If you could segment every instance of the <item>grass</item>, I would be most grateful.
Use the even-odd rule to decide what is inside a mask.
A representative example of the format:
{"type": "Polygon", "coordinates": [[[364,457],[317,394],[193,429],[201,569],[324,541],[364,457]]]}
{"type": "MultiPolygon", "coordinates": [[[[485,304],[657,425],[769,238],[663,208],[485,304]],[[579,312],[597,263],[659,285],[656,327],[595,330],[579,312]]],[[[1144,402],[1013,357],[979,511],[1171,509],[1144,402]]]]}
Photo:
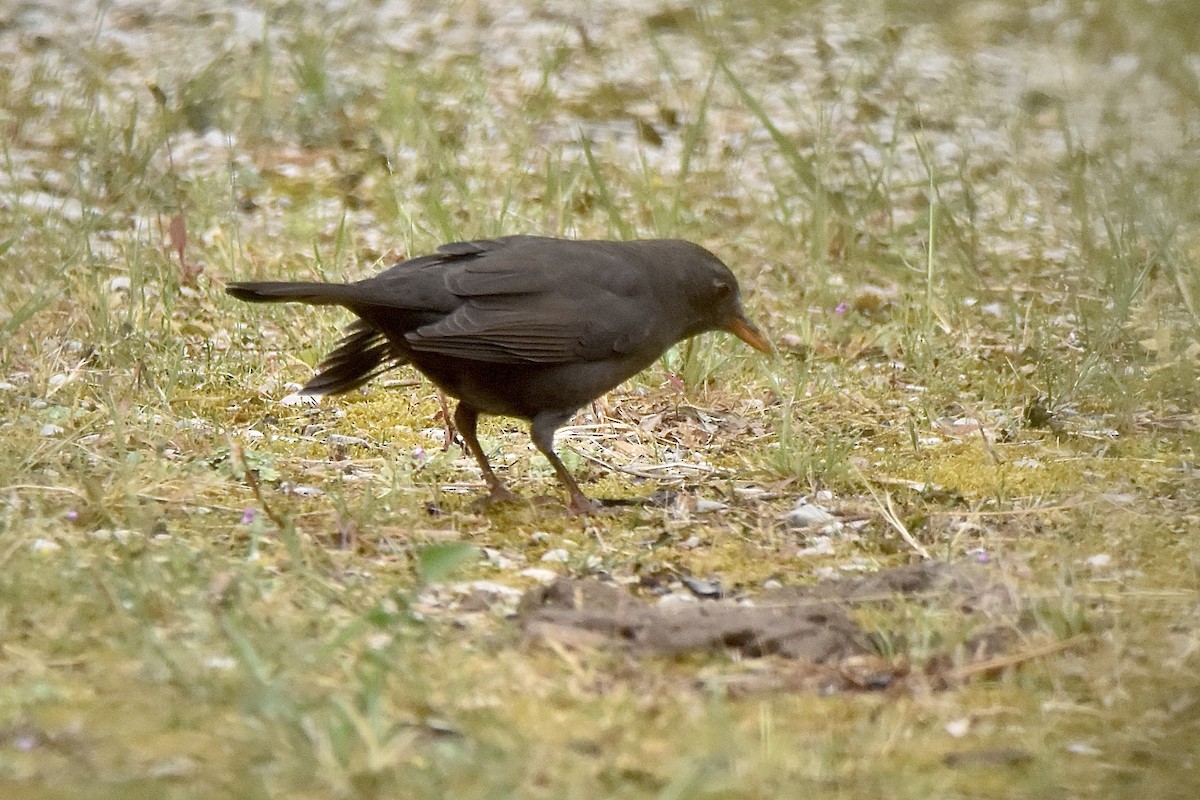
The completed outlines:
{"type": "Polygon", "coordinates": [[[87,4],[49,20],[28,9],[0,32],[3,150],[0,154],[0,410],[0,798],[155,797],[1030,797],[1193,797],[1200,788],[1200,639],[1196,389],[1200,295],[1195,44],[1200,32],[1186,3],[994,3],[778,4],[752,2],[690,11],[457,7],[452,11],[280,4],[169,16],[87,4]],[[681,236],[711,247],[740,274],[750,313],[781,345],[771,361],[718,334],[689,344],[580,415],[559,442],[589,494],[622,498],[668,489],[728,507],[712,512],[636,506],[583,522],[560,514],[555,476],[513,420],[486,420],[481,439],[520,496],[556,499],[476,514],[477,470],[455,447],[443,451],[436,395],[413,375],[314,408],[280,403],[337,339],[343,312],[239,305],[220,291],[225,280],[262,277],[352,279],[451,239],[523,232],[590,237],[681,236]],[[915,545],[940,559],[987,560],[1020,602],[989,617],[915,599],[856,610],[889,665],[911,676],[886,691],[829,694],[783,687],[796,666],[716,655],[661,660],[525,640],[495,586],[526,590],[529,567],[678,589],[684,574],[746,593],[906,563],[915,545]],[[780,519],[802,496],[824,505],[846,524],[822,547],[780,519]],[[1002,658],[975,669],[966,644],[993,625],[1017,637],[1002,658]],[[919,679],[926,664],[949,653],[964,677],[945,689],[919,679]]]}

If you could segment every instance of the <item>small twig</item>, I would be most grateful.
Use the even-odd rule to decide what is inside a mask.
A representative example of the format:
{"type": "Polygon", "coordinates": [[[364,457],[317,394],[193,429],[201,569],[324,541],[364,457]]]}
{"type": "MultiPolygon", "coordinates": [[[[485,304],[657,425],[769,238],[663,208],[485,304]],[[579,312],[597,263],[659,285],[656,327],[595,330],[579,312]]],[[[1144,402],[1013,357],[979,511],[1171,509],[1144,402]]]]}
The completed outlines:
{"type": "Polygon", "coordinates": [[[982,417],[974,407],[966,402],[960,401],[960,404],[966,412],[977,424],[979,433],[986,451],[995,465],[1005,463],[1005,460],[997,453],[988,437],[986,433],[986,428],[982,417]]]}
{"type": "Polygon", "coordinates": [[[0,492],[5,492],[13,490],[27,490],[68,493],[80,497],[87,497],[84,492],[73,487],[63,486],[56,486],[32,484],[10,484],[0,488],[0,492]]]}
{"type": "Polygon", "coordinates": [[[135,496],[140,499],[174,506],[214,511],[237,512],[243,509],[210,503],[205,503],[183,499],[168,497],[142,492],[138,492],[135,496]]]}
{"type": "Polygon", "coordinates": [[[247,464],[241,444],[236,441],[231,441],[231,456],[235,465],[241,468],[246,483],[252,491],[267,517],[282,530],[286,529],[286,523],[269,505],[264,496],[256,474],[247,464]]]}
{"type": "Polygon", "coordinates": [[[1023,652],[1005,655],[966,665],[940,673],[938,677],[950,682],[961,682],[976,675],[1010,667],[1067,650],[1091,638],[1090,634],[1081,634],[1061,641],[1055,642],[1023,652]]]}
{"type": "Polygon", "coordinates": [[[967,518],[990,517],[1011,517],[1073,510],[1081,507],[1084,503],[1081,499],[1080,501],[1067,504],[1061,504],[1022,509],[965,511],[960,510],[950,511],[929,511],[929,517],[960,517],[967,518]]]}

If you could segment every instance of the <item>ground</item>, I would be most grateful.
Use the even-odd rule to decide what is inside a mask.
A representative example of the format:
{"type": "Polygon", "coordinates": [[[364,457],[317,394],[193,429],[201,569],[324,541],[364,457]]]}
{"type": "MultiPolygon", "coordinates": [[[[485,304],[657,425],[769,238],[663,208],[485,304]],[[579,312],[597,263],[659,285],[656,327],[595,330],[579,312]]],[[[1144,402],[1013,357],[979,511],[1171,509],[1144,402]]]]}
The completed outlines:
{"type": "Polygon", "coordinates": [[[10,2],[0,28],[3,151],[0,191],[0,798],[237,797],[1191,798],[1200,794],[1200,492],[1198,434],[1200,25],[1189,1],[593,3],[267,2],[252,4],[10,2]],[[777,343],[770,359],[719,333],[697,338],[578,415],[557,437],[565,462],[607,510],[588,519],[567,515],[555,476],[516,420],[487,419],[480,439],[520,501],[480,511],[479,470],[447,437],[437,392],[417,374],[401,369],[350,395],[309,405],[292,396],[350,319],[337,309],[247,306],[223,295],[225,281],[266,278],[353,280],[448,241],[514,233],[597,238],[681,237],[713,249],[739,276],[748,313],[777,343]]]}

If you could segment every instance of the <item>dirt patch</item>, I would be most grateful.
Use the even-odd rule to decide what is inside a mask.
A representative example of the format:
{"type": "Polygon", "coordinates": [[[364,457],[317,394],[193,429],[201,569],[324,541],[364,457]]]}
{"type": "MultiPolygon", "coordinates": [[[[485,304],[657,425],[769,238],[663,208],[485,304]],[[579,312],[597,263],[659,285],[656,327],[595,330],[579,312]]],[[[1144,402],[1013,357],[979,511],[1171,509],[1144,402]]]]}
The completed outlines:
{"type": "Polygon", "coordinates": [[[973,563],[924,561],[884,570],[860,577],[824,581],[813,586],[789,586],[765,592],[758,603],[777,603],[824,601],[843,604],[857,604],[886,601],[902,596],[909,600],[925,598],[949,605],[965,613],[980,611],[994,613],[1011,609],[1017,600],[1008,585],[999,581],[995,570],[973,563]]]}
{"type": "Polygon", "coordinates": [[[722,601],[662,606],[649,605],[619,587],[592,579],[576,580],[563,579],[525,594],[519,611],[526,630],[536,636],[562,640],[566,638],[580,639],[572,630],[615,642],[638,652],[672,655],[690,652],[729,650],[750,658],[771,655],[823,663],[873,651],[867,635],[843,610],[832,603],[799,601],[767,605],[753,605],[722,601]]]}
{"type": "MultiPolygon", "coordinates": [[[[563,579],[528,592],[520,602],[519,617],[526,632],[535,639],[567,645],[616,646],[637,654],[676,656],[689,653],[730,652],[742,658],[774,656],[829,668],[815,673],[805,669],[805,685],[816,674],[827,687],[884,688],[909,671],[905,665],[886,665],[879,657],[870,637],[847,612],[854,605],[924,597],[967,613],[983,610],[993,613],[1013,606],[1014,598],[990,570],[975,564],[928,562],[891,569],[860,578],[827,581],[811,587],[787,587],[766,592],[754,599],[651,605],[621,587],[595,579],[563,579]]],[[[980,657],[995,657],[1000,646],[994,636],[979,652],[980,657]]]]}

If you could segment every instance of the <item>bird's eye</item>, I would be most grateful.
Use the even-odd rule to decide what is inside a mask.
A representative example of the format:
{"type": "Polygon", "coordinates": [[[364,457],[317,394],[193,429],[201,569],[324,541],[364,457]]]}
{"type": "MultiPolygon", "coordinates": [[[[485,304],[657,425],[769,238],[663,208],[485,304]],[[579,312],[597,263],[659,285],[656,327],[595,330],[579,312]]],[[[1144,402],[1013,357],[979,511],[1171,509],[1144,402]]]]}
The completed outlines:
{"type": "Polygon", "coordinates": [[[718,296],[725,297],[732,293],[733,287],[726,282],[718,278],[713,281],[713,286],[714,290],[718,296]]]}

